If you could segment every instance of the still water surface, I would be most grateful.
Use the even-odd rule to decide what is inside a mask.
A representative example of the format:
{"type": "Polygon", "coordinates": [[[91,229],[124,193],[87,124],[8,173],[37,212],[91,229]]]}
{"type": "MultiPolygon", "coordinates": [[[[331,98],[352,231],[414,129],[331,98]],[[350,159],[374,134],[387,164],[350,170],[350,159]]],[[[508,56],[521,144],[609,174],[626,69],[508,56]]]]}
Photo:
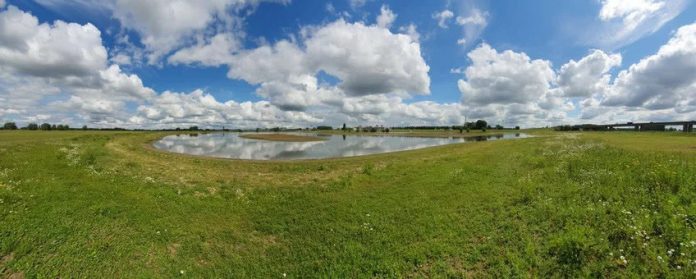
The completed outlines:
{"type": "Polygon", "coordinates": [[[158,149],[176,153],[223,158],[255,160],[286,160],[317,159],[358,156],[365,155],[416,149],[456,143],[524,138],[530,137],[524,133],[506,134],[460,138],[439,138],[388,136],[355,136],[331,135],[321,136],[327,140],[312,142],[285,142],[269,141],[241,138],[238,133],[211,133],[209,134],[187,134],[167,136],[154,143],[154,147],[158,149]]]}

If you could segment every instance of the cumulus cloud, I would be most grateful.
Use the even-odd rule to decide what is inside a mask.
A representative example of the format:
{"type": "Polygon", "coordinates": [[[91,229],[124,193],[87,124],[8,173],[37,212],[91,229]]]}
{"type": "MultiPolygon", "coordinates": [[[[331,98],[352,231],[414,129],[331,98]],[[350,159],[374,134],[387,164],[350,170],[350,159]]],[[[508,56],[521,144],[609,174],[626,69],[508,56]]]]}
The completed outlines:
{"type": "Polygon", "coordinates": [[[391,33],[388,29],[378,26],[368,26],[361,23],[347,23],[342,19],[324,26],[304,29],[301,44],[285,40],[280,41],[275,44],[241,52],[231,60],[229,74],[230,78],[241,79],[260,86],[258,93],[280,107],[289,110],[304,110],[308,106],[323,103],[339,104],[342,96],[361,96],[392,93],[405,95],[429,93],[430,80],[428,74],[429,68],[421,56],[419,43],[408,35],[391,33]],[[316,76],[321,72],[336,77],[340,82],[334,86],[318,84],[316,76]]]}
{"type": "Polygon", "coordinates": [[[448,28],[448,22],[454,17],[454,13],[451,11],[446,9],[440,12],[436,13],[432,16],[438,23],[439,28],[448,28]]]}
{"type": "Polygon", "coordinates": [[[644,58],[639,62],[620,72],[611,90],[602,104],[612,106],[644,107],[650,109],[659,109],[674,108],[684,111],[691,111],[695,109],[694,102],[696,98],[696,50],[696,23],[679,28],[672,38],[653,55],[644,58]]]}
{"type": "Polygon", "coordinates": [[[241,33],[239,26],[246,11],[263,1],[285,3],[290,0],[155,0],[146,1],[129,0],[36,0],[45,7],[61,13],[66,13],[76,10],[80,10],[100,17],[111,16],[120,22],[123,29],[135,31],[138,35],[140,44],[145,46],[144,55],[151,64],[159,63],[161,58],[182,47],[187,46],[194,42],[196,37],[207,36],[209,30],[241,33]]]}
{"type": "Polygon", "coordinates": [[[222,65],[230,61],[233,55],[241,49],[241,42],[230,33],[222,33],[216,35],[208,40],[193,46],[179,50],[168,58],[169,63],[174,64],[192,64],[199,63],[208,66],[217,66],[222,65]]]}
{"type": "Polygon", "coordinates": [[[106,66],[107,50],[102,46],[101,33],[97,28],[89,23],[82,25],[57,21],[51,25],[47,24],[39,24],[38,19],[30,14],[24,12],[13,6],[9,6],[7,10],[0,12],[0,68],[34,76],[62,78],[68,76],[77,76],[89,74],[106,66]]]}
{"type": "Polygon", "coordinates": [[[380,10],[380,15],[378,15],[377,20],[377,26],[384,28],[389,29],[395,20],[397,16],[398,15],[394,14],[392,10],[390,10],[388,6],[384,5],[383,5],[380,10]]]}
{"type": "Polygon", "coordinates": [[[64,114],[71,112],[76,113],[88,118],[97,114],[113,113],[124,107],[126,102],[141,102],[155,95],[154,91],[144,86],[139,77],[123,73],[119,66],[115,65],[108,66],[107,53],[101,41],[101,32],[91,24],[82,25],[57,21],[52,24],[41,23],[32,15],[12,6],[0,13],[0,92],[4,100],[0,106],[6,114],[11,108],[15,113],[22,111],[50,115],[48,109],[54,109],[53,113],[64,114]],[[54,101],[43,99],[50,96],[54,101]]]}
{"type": "Polygon", "coordinates": [[[311,34],[305,41],[308,63],[312,68],[321,70],[340,79],[340,87],[349,95],[355,96],[385,93],[401,93],[428,94],[430,82],[428,74],[429,68],[422,57],[419,43],[414,41],[410,36],[402,34],[393,34],[389,30],[375,26],[366,26],[361,23],[348,23],[340,20],[322,28],[311,34]]]}
{"type": "Polygon", "coordinates": [[[607,73],[614,67],[620,66],[622,59],[621,54],[608,54],[600,50],[595,50],[583,58],[579,61],[572,60],[560,68],[559,75],[558,84],[566,97],[588,97],[598,93],[603,93],[609,86],[611,76],[607,73]]]}
{"type": "Polygon", "coordinates": [[[551,84],[555,77],[550,61],[540,60],[532,60],[524,53],[518,53],[511,51],[498,52],[487,44],[483,44],[468,54],[472,64],[465,71],[465,80],[458,81],[458,87],[462,93],[464,102],[481,105],[485,105],[495,103],[499,104],[526,103],[536,100],[549,91],[551,84]]]}
{"type": "Polygon", "coordinates": [[[461,93],[464,112],[470,119],[486,118],[496,122],[511,125],[519,124],[534,125],[546,125],[559,122],[566,118],[566,113],[574,109],[574,105],[568,100],[563,98],[562,93],[555,85],[556,74],[549,61],[538,59],[534,60],[524,53],[516,52],[510,50],[499,52],[487,44],[483,44],[467,54],[472,64],[463,70],[465,79],[459,80],[458,86],[461,93]]]}

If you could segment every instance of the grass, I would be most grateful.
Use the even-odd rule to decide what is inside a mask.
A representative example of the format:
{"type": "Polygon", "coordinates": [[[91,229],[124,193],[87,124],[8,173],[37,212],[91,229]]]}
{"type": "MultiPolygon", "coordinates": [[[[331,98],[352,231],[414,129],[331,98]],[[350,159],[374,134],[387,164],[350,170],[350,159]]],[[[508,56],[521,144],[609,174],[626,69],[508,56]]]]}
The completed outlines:
{"type": "Polygon", "coordinates": [[[152,149],[149,144],[167,133],[109,132],[0,132],[0,277],[285,277],[691,277],[696,271],[696,136],[673,133],[561,133],[539,130],[533,139],[471,143],[354,158],[289,162],[265,162],[212,159],[166,153],[152,149]]]}
{"type": "Polygon", "coordinates": [[[291,134],[273,133],[274,134],[268,133],[264,133],[256,134],[247,133],[239,135],[240,137],[250,139],[263,140],[270,141],[293,142],[304,142],[323,141],[326,139],[321,137],[316,136],[304,135],[291,134]]]}

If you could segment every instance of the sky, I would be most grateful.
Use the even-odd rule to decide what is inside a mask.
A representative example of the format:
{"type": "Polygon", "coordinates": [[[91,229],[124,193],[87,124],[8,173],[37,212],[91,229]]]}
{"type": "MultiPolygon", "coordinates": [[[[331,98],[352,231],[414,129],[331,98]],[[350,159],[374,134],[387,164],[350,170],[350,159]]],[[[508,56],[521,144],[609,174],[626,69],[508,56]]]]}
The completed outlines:
{"type": "Polygon", "coordinates": [[[277,0],[0,0],[0,120],[26,123],[63,123],[75,127],[172,128],[193,126],[216,128],[296,127],[378,125],[390,126],[455,125],[484,118],[492,125],[538,127],[566,124],[682,120],[696,120],[696,5],[689,0],[579,0],[497,1],[475,0],[409,1],[341,0],[325,1],[277,0]]]}

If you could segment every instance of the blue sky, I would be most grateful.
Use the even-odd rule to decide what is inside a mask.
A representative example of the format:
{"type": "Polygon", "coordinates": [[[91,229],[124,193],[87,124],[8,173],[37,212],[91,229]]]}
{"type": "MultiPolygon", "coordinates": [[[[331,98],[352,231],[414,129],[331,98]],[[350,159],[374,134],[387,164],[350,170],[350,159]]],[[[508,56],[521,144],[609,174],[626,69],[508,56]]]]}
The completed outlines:
{"type": "MultiPolygon", "coordinates": [[[[685,0],[625,0],[513,1],[409,1],[347,0],[325,1],[178,1],[202,8],[196,13],[162,13],[177,1],[152,1],[155,5],[138,6],[138,1],[49,0],[5,1],[1,10],[7,18],[13,10],[34,18],[58,34],[57,20],[98,29],[101,46],[73,45],[74,49],[101,47],[107,52],[93,57],[69,56],[98,66],[86,68],[78,75],[57,72],[42,76],[22,71],[35,65],[25,61],[1,60],[7,81],[0,83],[0,92],[7,99],[19,90],[19,81],[30,82],[49,93],[0,108],[0,118],[20,122],[57,121],[98,126],[167,127],[189,124],[255,126],[309,126],[322,124],[359,123],[387,125],[416,124],[458,124],[465,118],[483,118],[506,125],[539,126],[567,123],[694,118],[694,72],[673,72],[662,93],[636,92],[639,75],[660,70],[638,65],[642,59],[668,60],[675,52],[660,53],[660,48],[688,46],[694,35],[690,27],[696,20],[696,6],[685,0]],[[199,52],[217,36],[227,44],[223,51],[199,52]],[[343,56],[308,47],[315,43],[336,44],[343,56]],[[75,79],[96,79],[102,79],[98,86],[76,86],[75,79]],[[330,35],[343,32],[351,36],[372,36],[361,42],[330,35]],[[108,83],[123,79],[136,82],[125,90],[108,83]],[[286,61],[308,63],[303,69],[275,65],[286,61]],[[586,63],[578,63],[574,72],[561,70],[572,60],[579,61],[587,57],[586,63]],[[280,53],[281,42],[289,42],[292,54],[280,53]],[[113,80],[106,82],[103,73],[114,65],[113,80]],[[353,61],[362,55],[375,55],[375,61],[353,61]],[[270,55],[251,56],[265,47],[271,49],[270,55]],[[47,107],[40,111],[26,109],[35,103],[47,107]],[[382,14],[386,25],[376,23],[382,14]],[[384,57],[393,48],[395,57],[384,57]],[[363,83],[373,75],[377,80],[363,83]],[[212,97],[216,104],[204,101],[212,97]]],[[[676,51],[692,60],[689,49],[676,51]]],[[[14,52],[8,36],[4,47],[14,52]]],[[[3,33],[14,28],[8,22],[3,33]]],[[[58,50],[55,55],[72,55],[58,50]]]]}

